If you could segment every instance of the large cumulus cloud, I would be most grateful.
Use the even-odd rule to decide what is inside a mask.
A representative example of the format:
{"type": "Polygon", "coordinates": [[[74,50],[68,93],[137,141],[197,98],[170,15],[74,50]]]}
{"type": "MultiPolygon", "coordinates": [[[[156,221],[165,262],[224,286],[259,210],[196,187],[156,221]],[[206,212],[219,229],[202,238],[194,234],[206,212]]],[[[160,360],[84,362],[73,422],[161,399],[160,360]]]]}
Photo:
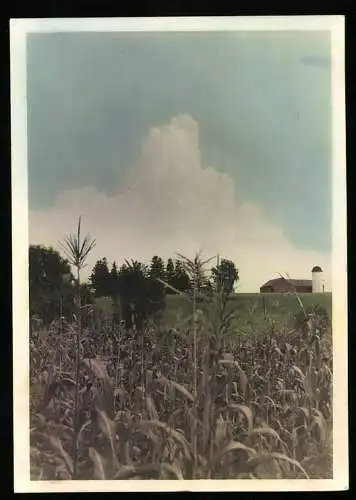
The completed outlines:
{"type": "Polygon", "coordinates": [[[88,271],[97,258],[106,257],[119,263],[125,258],[135,258],[147,261],[156,253],[166,258],[179,252],[191,257],[200,250],[207,258],[219,252],[220,256],[233,259],[240,271],[240,291],[257,291],[261,283],[281,273],[288,273],[291,277],[310,278],[310,271],[313,265],[318,264],[324,268],[328,289],[331,285],[330,255],[317,252],[299,249],[288,240],[281,228],[271,223],[256,204],[246,199],[229,175],[219,173],[216,169],[202,165],[199,143],[199,125],[193,118],[187,115],[172,117],[171,122],[152,128],[143,142],[139,161],[129,172],[124,182],[118,185],[115,196],[108,196],[91,187],[62,191],[48,211],[30,211],[30,242],[53,245],[66,234],[74,229],[79,215],[83,216],[83,228],[96,238],[97,244],[89,262],[88,271]]]}

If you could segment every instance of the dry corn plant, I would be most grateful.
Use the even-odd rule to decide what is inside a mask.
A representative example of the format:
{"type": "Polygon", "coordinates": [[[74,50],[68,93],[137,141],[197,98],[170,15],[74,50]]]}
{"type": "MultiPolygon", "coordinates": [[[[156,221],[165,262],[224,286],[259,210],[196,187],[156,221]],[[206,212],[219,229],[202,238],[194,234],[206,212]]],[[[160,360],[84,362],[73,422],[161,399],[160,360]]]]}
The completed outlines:
{"type": "Polygon", "coordinates": [[[204,261],[197,255],[193,261],[180,256],[191,279],[193,292],[184,295],[191,305],[192,315],[175,328],[168,331],[161,325],[151,325],[144,330],[138,346],[132,331],[108,324],[99,326],[97,331],[83,331],[77,350],[76,335],[78,324],[63,326],[62,344],[48,334],[45,344],[40,338],[31,344],[31,384],[46,387],[42,397],[31,410],[31,455],[32,477],[38,479],[78,478],[94,479],[290,478],[332,477],[332,351],[329,335],[324,325],[320,326],[316,318],[306,316],[302,328],[287,335],[275,329],[258,335],[243,335],[234,327],[235,312],[228,309],[229,297],[218,291],[206,293],[204,289],[204,261]],[[91,343],[94,358],[90,359],[86,353],[86,343],[91,343]],[[61,352],[61,377],[57,377],[59,348],[61,352]],[[72,427],[76,407],[78,411],[78,427],[72,427]],[[73,444],[74,438],[77,451],[76,468],[73,444]]]}

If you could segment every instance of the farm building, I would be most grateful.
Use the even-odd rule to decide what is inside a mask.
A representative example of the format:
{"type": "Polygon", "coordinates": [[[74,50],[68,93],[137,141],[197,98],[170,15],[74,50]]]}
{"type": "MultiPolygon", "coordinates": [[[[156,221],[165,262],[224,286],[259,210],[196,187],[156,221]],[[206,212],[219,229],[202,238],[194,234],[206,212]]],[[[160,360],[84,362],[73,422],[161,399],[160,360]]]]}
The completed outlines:
{"type": "Polygon", "coordinates": [[[287,279],[282,277],[270,280],[260,287],[260,293],[287,293],[291,292],[306,293],[317,293],[324,292],[325,287],[323,277],[323,273],[322,269],[318,266],[314,266],[312,270],[312,279],[287,279]]]}
{"type": "Polygon", "coordinates": [[[282,277],[280,278],[270,280],[263,285],[260,289],[260,293],[285,293],[292,292],[296,291],[302,293],[312,293],[312,280],[304,279],[290,279],[288,280],[282,277]]]}

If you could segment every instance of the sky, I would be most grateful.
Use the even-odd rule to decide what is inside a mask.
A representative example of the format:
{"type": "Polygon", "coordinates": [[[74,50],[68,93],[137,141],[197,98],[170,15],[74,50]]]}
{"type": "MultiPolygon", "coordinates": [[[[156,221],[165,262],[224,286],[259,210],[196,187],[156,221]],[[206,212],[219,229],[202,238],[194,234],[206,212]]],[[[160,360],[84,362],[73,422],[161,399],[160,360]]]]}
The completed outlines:
{"type": "Polygon", "coordinates": [[[234,261],[240,273],[239,291],[254,292],[268,279],[287,273],[293,278],[311,278],[311,268],[316,264],[324,268],[327,288],[331,288],[331,88],[330,37],[328,32],[239,32],[76,33],[28,34],[27,55],[28,172],[30,243],[56,246],[58,240],[75,229],[79,214],[83,220],[83,229],[95,237],[97,243],[89,262],[87,274],[97,258],[105,257],[120,264],[124,258],[136,258],[148,262],[156,253],[166,259],[178,252],[191,257],[200,250],[205,258],[218,254],[234,261]]]}

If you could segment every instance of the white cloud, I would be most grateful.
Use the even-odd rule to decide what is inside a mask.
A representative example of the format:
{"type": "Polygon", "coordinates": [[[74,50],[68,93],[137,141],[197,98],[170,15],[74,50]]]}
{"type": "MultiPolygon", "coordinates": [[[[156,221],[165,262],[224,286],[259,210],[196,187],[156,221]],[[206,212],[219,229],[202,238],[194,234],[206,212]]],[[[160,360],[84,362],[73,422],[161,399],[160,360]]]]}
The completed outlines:
{"type": "Polygon", "coordinates": [[[284,235],[282,229],[272,224],[255,203],[242,199],[230,175],[218,173],[214,168],[203,168],[201,161],[198,124],[187,114],[172,118],[168,125],[152,128],[142,146],[141,156],[137,165],[130,170],[123,185],[118,185],[117,195],[109,197],[92,187],[65,191],[55,200],[51,209],[40,212],[30,212],[30,243],[54,244],[66,234],[74,230],[80,214],[83,218],[83,229],[96,238],[97,245],[91,257],[89,268],[99,258],[105,256],[111,261],[122,262],[124,258],[135,258],[148,261],[155,253],[167,258],[179,252],[191,257],[200,249],[207,258],[219,252],[220,256],[233,259],[240,271],[240,291],[257,291],[262,283],[284,272],[295,278],[310,278],[313,265],[319,265],[324,268],[328,288],[331,282],[331,255],[298,249],[284,235]]]}

